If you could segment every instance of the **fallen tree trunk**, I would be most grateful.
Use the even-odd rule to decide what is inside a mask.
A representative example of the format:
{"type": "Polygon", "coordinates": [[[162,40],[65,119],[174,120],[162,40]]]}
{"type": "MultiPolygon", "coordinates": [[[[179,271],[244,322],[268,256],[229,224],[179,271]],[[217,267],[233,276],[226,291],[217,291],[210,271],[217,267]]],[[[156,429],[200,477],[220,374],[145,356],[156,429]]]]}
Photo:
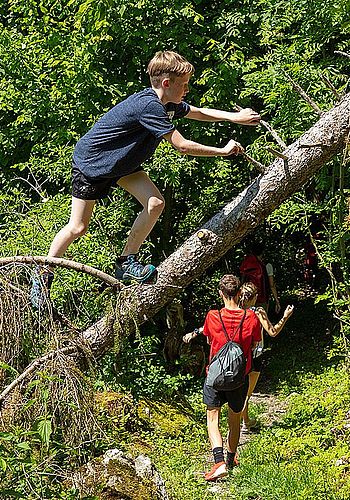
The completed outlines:
{"type": "Polygon", "coordinates": [[[94,355],[100,358],[113,344],[113,327],[117,319],[119,324],[119,330],[126,333],[136,325],[141,324],[150,318],[223,255],[256,227],[291,195],[297,191],[325,164],[345,147],[350,133],[350,94],[347,94],[337,105],[320,117],[319,121],[283,152],[287,159],[278,158],[243,191],[200,229],[186,240],[183,245],[165,260],[158,268],[159,276],[156,285],[136,286],[131,295],[122,295],[114,317],[105,317],[86,330],[83,335],[94,355]]]}

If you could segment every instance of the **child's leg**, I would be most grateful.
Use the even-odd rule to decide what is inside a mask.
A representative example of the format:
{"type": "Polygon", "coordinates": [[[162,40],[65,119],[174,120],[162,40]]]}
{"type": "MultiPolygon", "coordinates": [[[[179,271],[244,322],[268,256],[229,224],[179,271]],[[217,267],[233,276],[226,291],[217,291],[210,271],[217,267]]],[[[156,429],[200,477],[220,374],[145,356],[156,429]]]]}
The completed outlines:
{"type": "Polygon", "coordinates": [[[250,421],[248,409],[249,404],[249,400],[255,388],[259,378],[260,374],[260,372],[256,371],[251,371],[249,374],[249,386],[245,404],[242,414],[243,421],[248,427],[250,422],[250,421]]]}
{"type": "Polygon", "coordinates": [[[207,408],[207,426],[208,434],[212,449],[223,446],[223,442],[219,427],[219,424],[221,408],[217,407],[218,408],[207,408]]]}
{"type": "Polygon", "coordinates": [[[137,254],[141,245],[148,236],[163,210],[164,206],[164,199],[159,190],[144,171],[139,171],[123,177],[118,181],[118,185],[127,191],[139,201],[142,205],[143,209],[137,217],[131,229],[124,249],[121,255],[124,256],[132,254],[137,254]]]}
{"type": "Polygon", "coordinates": [[[227,439],[227,447],[228,451],[232,454],[236,452],[238,446],[240,435],[240,423],[241,413],[235,413],[229,406],[228,413],[228,419],[229,429],[227,439]]]}
{"type": "Polygon", "coordinates": [[[83,235],[86,231],[91,218],[92,212],[95,204],[95,200],[85,200],[73,197],[72,198],[72,205],[69,223],[58,232],[52,242],[48,255],[51,257],[59,257],[63,255],[68,247],[74,240],[83,235]]]}

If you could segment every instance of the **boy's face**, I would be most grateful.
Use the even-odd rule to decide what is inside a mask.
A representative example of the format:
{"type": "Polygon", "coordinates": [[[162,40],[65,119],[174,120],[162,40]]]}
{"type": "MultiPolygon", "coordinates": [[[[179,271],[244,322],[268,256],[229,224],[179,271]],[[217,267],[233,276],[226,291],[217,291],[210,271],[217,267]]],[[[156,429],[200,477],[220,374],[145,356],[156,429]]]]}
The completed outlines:
{"type": "Polygon", "coordinates": [[[177,104],[181,103],[189,91],[189,81],[191,77],[191,74],[187,74],[185,75],[173,78],[167,78],[163,80],[163,86],[167,102],[172,102],[177,104]]]}

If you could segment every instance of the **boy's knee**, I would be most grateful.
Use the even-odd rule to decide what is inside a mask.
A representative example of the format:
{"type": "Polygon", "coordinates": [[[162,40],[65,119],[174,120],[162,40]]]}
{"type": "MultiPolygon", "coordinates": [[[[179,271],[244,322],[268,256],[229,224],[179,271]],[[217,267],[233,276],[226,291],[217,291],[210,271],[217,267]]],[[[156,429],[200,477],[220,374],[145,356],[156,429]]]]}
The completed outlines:
{"type": "Polygon", "coordinates": [[[165,205],[165,201],[164,198],[156,197],[151,197],[148,202],[148,211],[150,215],[160,215],[164,209],[165,205]]]}
{"type": "Polygon", "coordinates": [[[89,225],[82,223],[78,223],[80,224],[69,224],[68,226],[69,230],[74,238],[77,238],[82,236],[87,232],[88,226],[89,225]]]}

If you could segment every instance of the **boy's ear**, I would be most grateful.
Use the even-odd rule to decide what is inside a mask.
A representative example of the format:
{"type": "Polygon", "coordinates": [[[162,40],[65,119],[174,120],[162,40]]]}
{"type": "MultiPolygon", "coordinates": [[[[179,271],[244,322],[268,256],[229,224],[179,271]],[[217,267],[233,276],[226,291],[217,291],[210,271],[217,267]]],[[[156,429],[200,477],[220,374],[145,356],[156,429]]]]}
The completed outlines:
{"type": "Polygon", "coordinates": [[[170,84],[170,79],[168,78],[164,78],[162,81],[162,86],[165,88],[169,88],[170,84]]]}

